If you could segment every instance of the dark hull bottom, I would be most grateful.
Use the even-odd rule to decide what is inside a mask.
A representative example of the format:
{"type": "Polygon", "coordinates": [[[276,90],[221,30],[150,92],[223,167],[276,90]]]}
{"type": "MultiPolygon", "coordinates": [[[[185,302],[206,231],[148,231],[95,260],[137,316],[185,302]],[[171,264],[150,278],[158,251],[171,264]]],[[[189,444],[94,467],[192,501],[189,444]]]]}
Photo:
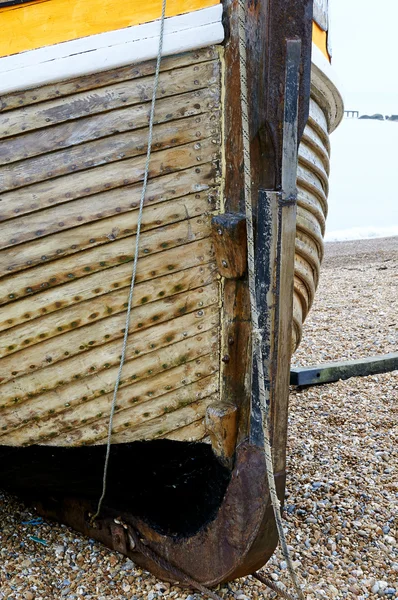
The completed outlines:
{"type": "MultiPolygon", "coordinates": [[[[214,518],[225,494],[230,478],[230,472],[217,461],[209,445],[200,443],[188,443],[163,440],[148,442],[136,442],[129,444],[117,444],[112,446],[108,473],[107,492],[103,507],[111,507],[114,511],[126,512],[144,521],[160,533],[173,536],[183,536],[192,535],[214,518]]],[[[94,507],[101,494],[105,452],[105,446],[70,448],[39,446],[19,448],[0,446],[0,487],[25,497],[37,499],[73,497],[90,502],[94,507]]]]}
{"type": "MultiPolygon", "coordinates": [[[[237,448],[232,474],[220,464],[207,444],[161,440],[113,446],[109,468],[108,491],[101,514],[93,525],[89,516],[95,511],[101,487],[105,447],[63,448],[41,447],[16,448],[0,447],[0,486],[33,502],[38,512],[48,518],[64,523],[111,548],[128,556],[135,562],[161,579],[190,585],[187,575],[205,585],[212,586],[254,572],[269,560],[277,544],[277,534],[267,485],[263,448],[244,442],[237,448]]],[[[284,496],[285,473],[275,475],[280,501],[284,496]]]]}

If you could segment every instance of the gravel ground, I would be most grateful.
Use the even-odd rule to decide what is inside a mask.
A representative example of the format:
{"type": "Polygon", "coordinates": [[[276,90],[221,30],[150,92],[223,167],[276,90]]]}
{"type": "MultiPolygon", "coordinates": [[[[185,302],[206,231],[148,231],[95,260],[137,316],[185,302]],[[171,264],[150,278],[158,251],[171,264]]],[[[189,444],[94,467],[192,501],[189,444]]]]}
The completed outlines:
{"type": "MultiPolygon", "coordinates": [[[[289,434],[287,495],[285,506],[285,520],[288,542],[308,598],[398,598],[398,371],[300,390],[292,390],[289,434]]],[[[74,599],[153,600],[160,598],[199,600],[202,596],[160,582],[125,558],[75,533],[66,527],[43,521],[28,524],[36,515],[18,500],[0,492],[0,599],[33,600],[74,599]]],[[[327,244],[325,262],[316,302],[305,326],[303,342],[293,362],[302,365],[340,359],[349,359],[397,351],[398,237],[389,239],[327,244]]],[[[218,588],[218,593],[226,600],[256,600],[274,595],[256,581],[248,577],[218,588]]],[[[263,571],[283,586],[290,588],[283,559],[278,550],[263,571]]]]}

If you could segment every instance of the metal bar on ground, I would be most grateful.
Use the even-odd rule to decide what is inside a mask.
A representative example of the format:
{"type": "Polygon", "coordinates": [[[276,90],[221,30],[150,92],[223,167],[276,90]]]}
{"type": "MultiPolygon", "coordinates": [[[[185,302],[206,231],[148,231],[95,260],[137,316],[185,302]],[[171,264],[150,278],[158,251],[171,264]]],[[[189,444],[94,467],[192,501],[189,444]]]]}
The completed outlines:
{"type": "Polygon", "coordinates": [[[398,353],[390,353],[385,355],[363,358],[356,360],[348,361],[332,362],[306,367],[292,367],[290,373],[290,385],[301,386],[314,385],[348,379],[352,377],[365,376],[383,373],[398,370],[398,353]]]}

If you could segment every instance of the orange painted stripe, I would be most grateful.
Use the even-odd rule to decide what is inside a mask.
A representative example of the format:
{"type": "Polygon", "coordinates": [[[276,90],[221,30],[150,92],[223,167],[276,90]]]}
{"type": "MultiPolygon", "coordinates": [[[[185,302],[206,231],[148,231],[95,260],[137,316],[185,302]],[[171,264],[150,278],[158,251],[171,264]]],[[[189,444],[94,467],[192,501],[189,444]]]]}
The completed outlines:
{"type": "MultiPolygon", "coordinates": [[[[0,56],[6,56],[83,37],[124,28],[160,19],[162,0],[40,0],[28,4],[14,6],[0,9],[0,56]]],[[[219,4],[219,0],[167,0],[166,16],[168,17],[186,13],[219,4]]]]}
{"type": "Polygon", "coordinates": [[[313,22],[312,35],[312,40],[316,46],[320,49],[330,63],[330,57],[327,50],[327,33],[315,22],[313,22]]]}

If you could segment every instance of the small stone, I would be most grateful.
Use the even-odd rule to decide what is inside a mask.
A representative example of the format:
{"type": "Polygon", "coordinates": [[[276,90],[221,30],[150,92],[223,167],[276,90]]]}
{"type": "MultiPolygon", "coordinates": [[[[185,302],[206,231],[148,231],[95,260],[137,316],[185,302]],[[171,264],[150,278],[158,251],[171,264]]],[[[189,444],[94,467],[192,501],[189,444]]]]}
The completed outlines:
{"type": "Polygon", "coordinates": [[[34,600],[35,596],[32,592],[28,591],[24,593],[24,600],[34,600]]]}
{"type": "Polygon", "coordinates": [[[390,530],[390,526],[388,525],[386,525],[382,527],[382,530],[384,534],[388,534],[390,530]]]}
{"type": "Polygon", "coordinates": [[[349,589],[349,591],[355,595],[359,595],[361,592],[361,590],[357,585],[353,584],[355,585],[350,585],[348,589],[349,589]]]}
{"type": "Polygon", "coordinates": [[[118,564],[118,559],[115,555],[111,555],[109,559],[109,563],[111,566],[112,567],[116,566],[117,562],[118,564]]]}
{"type": "Polygon", "coordinates": [[[155,592],[151,591],[148,593],[147,600],[154,600],[157,596],[155,592]]]}
{"type": "Polygon", "coordinates": [[[384,539],[387,544],[395,546],[396,545],[396,541],[394,537],[386,535],[385,537],[384,535],[384,539]]]}
{"type": "Polygon", "coordinates": [[[237,598],[236,600],[250,600],[249,597],[244,594],[240,594],[237,598]]]}
{"type": "Polygon", "coordinates": [[[60,557],[64,555],[65,551],[65,547],[62,545],[56,545],[54,548],[55,555],[58,557],[60,557]]]}
{"type": "Polygon", "coordinates": [[[287,565],[286,561],[281,561],[279,565],[279,567],[281,570],[285,570],[287,569],[287,565]]]}
{"type": "Polygon", "coordinates": [[[329,591],[332,597],[334,598],[338,596],[339,595],[339,591],[338,590],[335,586],[330,584],[329,587],[329,591]]]}
{"type": "Polygon", "coordinates": [[[388,596],[392,596],[396,594],[396,589],[391,587],[387,587],[384,591],[384,594],[388,596]]]}
{"type": "Polygon", "coordinates": [[[309,517],[306,519],[306,523],[315,524],[317,523],[317,521],[315,517],[309,517]]]}
{"type": "Polygon", "coordinates": [[[32,562],[28,557],[27,559],[23,560],[21,564],[21,565],[23,568],[27,568],[31,566],[32,562]]]}

